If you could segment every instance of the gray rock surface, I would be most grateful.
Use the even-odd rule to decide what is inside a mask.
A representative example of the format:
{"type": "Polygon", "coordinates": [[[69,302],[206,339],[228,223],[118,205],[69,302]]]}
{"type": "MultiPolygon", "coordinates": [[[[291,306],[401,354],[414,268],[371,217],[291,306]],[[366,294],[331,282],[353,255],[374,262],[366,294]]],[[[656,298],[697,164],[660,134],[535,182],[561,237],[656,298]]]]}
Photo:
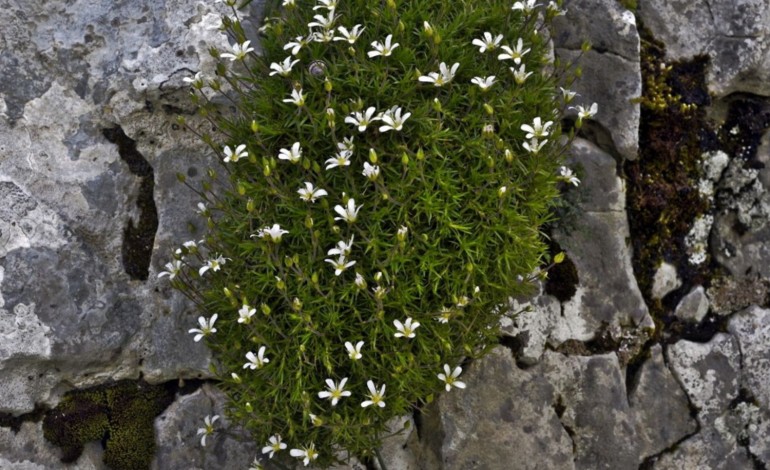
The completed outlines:
{"type": "Polygon", "coordinates": [[[728,331],[737,339],[741,355],[741,385],[752,393],[761,408],[770,411],[770,346],[770,309],[764,309],[753,306],[732,316],[728,325],[728,331]]]}
{"type": "Polygon", "coordinates": [[[766,96],[770,94],[770,50],[765,39],[770,32],[770,5],[764,0],[648,0],[639,3],[638,13],[645,26],[650,29],[654,37],[662,41],[666,46],[670,60],[690,59],[699,55],[707,55],[712,61],[707,73],[708,90],[719,96],[725,96],[737,90],[766,96]]]}
{"type": "Polygon", "coordinates": [[[675,316],[682,320],[698,323],[705,317],[709,309],[709,301],[703,286],[697,286],[681,299],[674,312],[675,316]]]}
{"type": "Polygon", "coordinates": [[[466,390],[454,389],[439,399],[440,431],[434,431],[440,438],[441,465],[445,470],[458,469],[516,470],[545,468],[554,469],[570,469],[577,468],[573,462],[572,448],[573,444],[567,432],[561,424],[554,408],[554,389],[539,372],[518,369],[509,349],[498,347],[487,356],[469,367],[460,377],[467,385],[466,390]]]}
{"type": "Polygon", "coordinates": [[[573,87],[581,95],[575,102],[587,106],[595,101],[599,107],[599,112],[595,119],[610,134],[598,136],[604,147],[612,148],[625,159],[635,160],[638,152],[638,128],[640,116],[639,106],[630,100],[641,96],[642,86],[639,58],[640,42],[634,15],[621,7],[619,3],[603,0],[571,0],[563,2],[568,11],[566,16],[555,20],[553,35],[556,55],[565,61],[573,61],[581,56],[581,45],[588,40],[594,48],[584,55],[580,62],[582,76],[573,87]],[[612,93],[606,93],[607,87],[612,88],[612,93]]]}
{"type": "Polygon", "coordinates": [[[680,286],[682,282],[678,274],[675,266],[663,261],[656,271],[653,277],[653,283],[651,291],[652,297],[655,299],[661,299],[680,286]]]}
{"type": "Polygon", "coordinates": [[[503,334],[514,338],[522,345],[517,354],[517,360],[526,365],[532,365],[540,361],[554,329],[568,320],[561,318],[561,307],[559,301],[550,295],[536,295],[530,302],[521,302],[513,298],[509,307],[509,312],[516,315],[509,317],[502,317],[501,322],[501,329],[503,334]]]}
{"type": "Polygon", "coordinates": [[[697,430],[697,423],[690,415],[689,403],[686,395],[665,363],[660,345],[654,345],[650,351],[651,357],[642,365],[637,377],[629,392],[629,403],[637,418],[636,429],[642,444],[641,457],[645,458],[659,453],[697,430]]]}

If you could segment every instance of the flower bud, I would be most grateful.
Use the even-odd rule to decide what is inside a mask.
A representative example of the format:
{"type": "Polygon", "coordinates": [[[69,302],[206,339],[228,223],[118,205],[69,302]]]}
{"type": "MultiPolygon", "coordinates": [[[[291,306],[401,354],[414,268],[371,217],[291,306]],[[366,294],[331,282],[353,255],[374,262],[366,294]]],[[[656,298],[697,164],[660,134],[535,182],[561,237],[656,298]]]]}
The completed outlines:
{"type": "Polygon", "coordinates": [[[376,151],[374,148],[370,148],[369,153],[369,159],[371,163],[377,163],[378,159],[378,156],[376,151]]]}
{"type": "Polygon", "coordinates": [[[418,161],[424,160],[425,156],[424,152],[422,148],[419,148],[416,154],[416,157],[418,161]]]}
{"type": "Polygon", "coordinates": [[[442,111],[442,107],[441,102],[437,99],[439,98],[434,98],[433,105],[433,109],[438,112],[440,112],[442,111]]]}
{"type": "Polygon", "coordinates": [[[223,290],[225,296],[229,299],[233,297],[233,293],[232,292],[228,287],[224,287],[223,290]]]}
{"type": "Polygon", "coordinates": [[[506,161],[506,162],[511,163],[513,160],[513,154],[511,150],[509,149],[505,149],[504,153],[504,157],[506,161]]]}
{"type": "Polygon", "coordinates": [[[248,212],[250,213],[254,211],[255,207],[255,203],[253,198],[248,198],[246,207],[248,212]]]}
{"type": "Polygon", "coordinates": [[[253,407],[250,402],[247,402],[245,405],[245,409],[248,413],[252,413],[253,411],[253,407]]]}
{"type": "Polygon", "coordinates": [[[432,37],[434,33],[434,30],[428,21],[424,21],[423,25],[423,29],[427,37],[432,37]]]}
{"type": "Polygon", "coordinates": [[[308,229],[312,229],[314,225],[314,222],[312,218],[308,215],[305,219],[305,227],[308,229]]]}
{"type": "Polygon", "coordinates": [[[265,165],[263,171],[264,176],[269,177],[271,173],[271,170],[269,165],[265,165]]]}
{"type": "Polygon", "coordinates": [[[276,276],[276,286],[278,290],[284,290],[286,286],[285,287],[285,282],[280,278],[276,276]]]}
{"type": "Polygon", "coordinates": [[[295,297],[292,302],[292,309],[296,311],[300,311],[302,308],[303,304],[300,300],[299,298],[295,297]]]}
{"type": "Polygon", "coordinates": [[[375,273],[374,278],[375,281],[378,282],[382,279],[382,273],[381,271],[377,271],[379,272],[375,273]]]}
{"type": "Polygon", "coordinates": [[[507,191],[507,187],[505,186],[503,186],[498,189],[498,195],[501,199],[505,195],[507,191]]]}
{"type": "Polygon", "coordinates": [[[251,127],[252,132],[257,133],[259,132],[259,126],[255,120],[252,120],[251,124],[250,128],[251,127]]]}
{"type": "Polygon", "coordinates": [[[236,186],[238,194],[242,196],[245,195],[246,191],[246,188],[244,183],[240,181],[238,181],[236,186]]]}
{"type": "Polygon", "coordinates": [[[406,152],[403,152],[401,157],[401,161],[404,166],[405,164],[405,166],[409,164],[409,158],[406,152]]]}
{"type": "Polygon", "coordinates": [[[388,8],[395,10],[396,9],[396,5],[395,0],[387,0],[386,3],[388,8]]]}
{"type": "Polygon", "coordinates": [[[408,232],[408,228],[407,227],[402,225],[398,230],[397,233],[397,238],[399,242],[404,242],[406,238],[408,232]]]}
{"type": "Polygon", "coordinates": [[[492,106],[485,102],[483,106],[485,111],[488,115],[492,115],[494,114],[494,110],[492,106]]]}
{"type": "Polygon", "coordinates": [[[235,383],[239,384],[243,381],[242,380],[238,374],[234,372],[230,374],[232,378],[235,383]]]}
{"type": "Polygon", "coordinates": [[[269,316],[271,312],[271,308],[266,304],[265,303],[261,303],[260,309],[262,313],[266,316],[269,316]]]}
{"type": "Polygon", "coordinates": [[[404,21],[399,20],[398,27],[399,32],[404,32],[405,30],[405,26],[403,22],[404,21]]]}

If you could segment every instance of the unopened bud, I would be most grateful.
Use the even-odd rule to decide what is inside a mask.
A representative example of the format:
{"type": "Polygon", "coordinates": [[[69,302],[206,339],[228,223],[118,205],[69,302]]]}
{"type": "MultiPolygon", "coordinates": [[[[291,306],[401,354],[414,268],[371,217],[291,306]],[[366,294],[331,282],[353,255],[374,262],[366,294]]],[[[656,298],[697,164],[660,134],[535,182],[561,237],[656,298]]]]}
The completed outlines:
{"type": "Polygon", "coordinates": [[[513,160],[513,152],[509,149],[505,149],[504,156],[506,162],[511,163],[513,160]]]}
{"type": "Polygon", "coordinates": [[[249,198],[247,201],[247,205],[246,206],[249,213],[253,212],[255,208],[255,203],[253,198],[249,198]]]}
{"type": "Polygon", "coordinates": [[[251,124],[250,128],[251,127],[252,132],[257,133],[259,132],[259,126],[255,120],[252,120],[251,124]]]}
{"type": "Polygon", "coordinates": [[[487,103],[486,102],[483,106],[485,111],[488,115],[492,115],[494,114],[494,110],[492,106],[487,103]]]}
{"type": "Polygon", "coordinates": [[[265,303],[261,303],[260,309],[262,313],[266,316],[269,316],[271,312],[271,308],[266,304],[265,303]]]}
{"type": "Polygon", "coordinates": [[[419,148],[416,154],[416,157],[418,161],[424,160],[425,156],[424,152],[422,148],[419,148]]]}
{"type": "Polygon", "coordinates": [[[324,83],[324,88],[327,93],[330,93],[333,89],[333,85],[331,81],[326,77],[324,83]]]}
{"type": "Polygon", "coordinates": [[[369,159],[371,163],[377,163],[378,161],[378,156],[376,151],[374,148],[370,148],[369,153],[369,159]]]}
{"type": "Polygon", "coordinates": [[[505,186],[503,186],[498,189],[498,196],[502,198],[506,193],[507,191],[507,187],[505,186]]]}
{"type": "Polygon", "coordinates": [[[401,161],[404,166],[405,164],[405,166],[409,164],[409,158],[406,152],[403,152],[401,157],[401,161]]]}

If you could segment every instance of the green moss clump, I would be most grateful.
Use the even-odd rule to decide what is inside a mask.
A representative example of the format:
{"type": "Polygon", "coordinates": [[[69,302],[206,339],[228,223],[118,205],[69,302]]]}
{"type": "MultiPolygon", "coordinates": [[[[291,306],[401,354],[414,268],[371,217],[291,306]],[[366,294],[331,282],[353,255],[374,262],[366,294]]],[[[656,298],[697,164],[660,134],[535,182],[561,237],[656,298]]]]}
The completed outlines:
{"type": "Polygon", "coordinates": [[[44,438],[63,450],[62,462],[71,463],[78,459],[86,442],[101,441],[105,445],[104,462],[112,470],[138,470],[149,468],[155,452],[153,419],[173,401],[175,392],[171,387],[147,385],[143,382],[121,381],[114,384],[67,392],[57,407],[47,413],[43,421],[44,438]]]}
{"type": "Polygon", "coordinates": [[[661,262],[666,261],[675,265],[684,282],[681,292],[686,292],[692,285],[705,283],[708,276],[706,266],[694,266],[689,261],[685,238],[691,229],[695,218],[709,210],[709,203],[698,191],[698,181],[701,175],[700,158],[705,151],[712,150],[715,140],[704,109],[711,101],[704,82],[708,57],[698,57],[690,61],[665,63],[665,48],[642,27],[642,64],[643,94],[641,98],[640,153],[638,160],[626,162],[624,169],[628,180],[628,197],[629,217],[633,246],[633,266],[639,285],[654,318],[663,322],[680,296],[676,294],[666,301],[674,305],[665,305],[651,297],[652,279],[661,262]]]}

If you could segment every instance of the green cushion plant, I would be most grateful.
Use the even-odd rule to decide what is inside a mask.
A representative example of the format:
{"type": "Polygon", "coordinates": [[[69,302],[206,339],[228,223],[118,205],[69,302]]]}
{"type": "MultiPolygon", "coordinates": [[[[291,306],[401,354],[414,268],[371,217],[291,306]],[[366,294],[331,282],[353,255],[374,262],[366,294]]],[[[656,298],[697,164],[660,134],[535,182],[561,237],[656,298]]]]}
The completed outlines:
{"type": "MultiPolygon", "coordinates": [[[[191,78],[194,98],[218,134],[202,136],[222,160],[201,189],[193,188],[205,200],[199,205],[210,229],[204,241],[185,243],[163,273],[202,309],[194,340],[205,339],[216,360],[215,372],[229,400],[227,414],[247,428],[265,449],[260,458],[325,467],[351,456],[372,459],[392,419],[415,411],[441,391],[465,387],[459,377],[464,359],[480,357],[498,342],[498,325],[507,297],[528,292],[532,273],[548,261],[541,227],[550,220],[561,182],[577,182],[560,163],[570,137],[561,135],[560,120],[574,94],[558,87],[568,86],[575,75],[551,61],[547,25],[562,12],[559,2],[541,6],[533,1],[353,0],[284,1],[270,5],[257,54],[238,18],[236,1],[224,0],[233,15],[222,20],[234,43],[232,52],[211,51],[219,61],[216,76],[191,78]],[[219,92],[225,107],[209,100],[219,92]]],[[[215,430],[211,419],[201,431],[204,437],[215,430]]],[[[579,109],[578,124],[594,110],[579,109]]]]}

